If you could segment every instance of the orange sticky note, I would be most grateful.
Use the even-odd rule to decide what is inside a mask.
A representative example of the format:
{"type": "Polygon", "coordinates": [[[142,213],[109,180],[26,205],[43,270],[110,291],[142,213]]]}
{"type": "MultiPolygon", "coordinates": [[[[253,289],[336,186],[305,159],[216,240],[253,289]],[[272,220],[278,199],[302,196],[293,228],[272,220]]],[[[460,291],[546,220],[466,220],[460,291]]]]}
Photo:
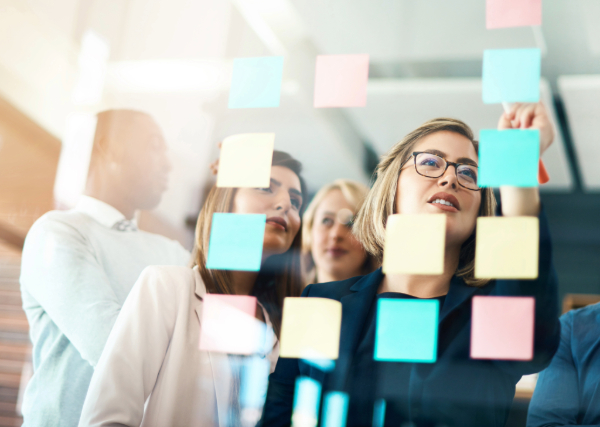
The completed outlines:
{"type": "Polygon", "coordinates": [[[472,301],[471,354],[471,358],[476,359],[519,360],[524,361],[533,359],[535,299],[531,297],[509,297],[487,296],[475,296],[472,301]]]}
{"type": "Polygon", "coordinates": [[[477,222],[476,233],[475,278],[498,279],[534,279],[538,277],[539,265],[539,221],[537,217],[478,217],[477,222]]]}
{"type": "Polygon", "coordinates": [[[383,257],[383,273],[388,274],[414,274],[431,275],[442,274],[444,270],[445,238],[446,230],[446,214],[423,214],[417,215],[395,214],[389,216],[386,227],[385,247],[383,257]]]}
{"type": "Polygon", "coordinates": [[[232,354],[250,355],[258,351],[264,338],[264,329],[266,325],[255,318],[255,314],[257,303],[256,297],[248,296],[211,294],[206,294],[203,298],[200,340],[199,348],[201,350],[232,354]]]}
{"type": "Polygon", "coordinates": [[[542,0],[487,0],[486,15],[486,25],[487,29],[492,29],[509,27],[528,26],[540,26],[542,22],[542,0]]]}
{"type": "Polygon", "coordinates": [[[366,105],[369,62],[369,55],[365,54],[356,54],[354,55],[323,55],[317,56],[316,65],[314,97],[314,108],[333,107],[363,107],[366,105]]]}
{"type": "Polygon", "coordinates": [[[342,309],[340,301],[322,298],[288,297],[284,301],[280,346],[280,356],[296,358],[315,358],[316,354],[318,358],[327,359],[338,359],[342,309]]]}

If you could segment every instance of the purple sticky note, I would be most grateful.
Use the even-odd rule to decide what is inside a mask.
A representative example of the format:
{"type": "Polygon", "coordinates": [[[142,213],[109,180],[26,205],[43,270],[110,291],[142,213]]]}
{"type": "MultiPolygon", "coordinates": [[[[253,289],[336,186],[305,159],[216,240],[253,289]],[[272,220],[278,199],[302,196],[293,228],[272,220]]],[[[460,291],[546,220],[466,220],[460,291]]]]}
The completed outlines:
{"type": "Polygon", "coordinates": [[[355,54],[353,55],[323,55],[317,56],[316,65],[314,99],[314,108],[333,107],[364,107],[366,104],[369,61],[369,55],[365,54],[355,54]]]}
{"type": "Polygon", "coordinates": [[[487,0],[486,15],[486,25],[487,29],[492,29],[509,27],[528,26],[540,26],[542,21],[542,0],[487,0]]]}
{"type": "Polygon", "coordinates": [[[519,360],[524,361],[533,359],[534,321],[535,299],[531,297],[515,297],[475,296],[472,301],[471,354],[471,358],[476,359],[519,360]]]}

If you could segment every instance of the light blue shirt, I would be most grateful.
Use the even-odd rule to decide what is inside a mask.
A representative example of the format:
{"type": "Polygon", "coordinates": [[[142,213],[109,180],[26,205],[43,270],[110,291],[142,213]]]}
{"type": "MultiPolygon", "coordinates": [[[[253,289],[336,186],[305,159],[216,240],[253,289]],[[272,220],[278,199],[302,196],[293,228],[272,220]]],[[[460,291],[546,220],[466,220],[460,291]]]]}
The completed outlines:
{"type": "Polygon", "coordinates": [[[25,391],[22,409],[25,426],[49,426],[64,427],[77,426],[91,377],[122,305],[141,272],[149,265],[187,265],[191,256],[179,243],[161,236],[141,231],[120,231],[110,228],[116,223],[126,218],[112,206],[83,195],[76,208],[69,211],[52,211],[41,217],[32,227],[27,236],[23,252],[20,282],[24,309],[30,325],[30,337],[33,344],[32,356],[34,373],[25,391]]]}

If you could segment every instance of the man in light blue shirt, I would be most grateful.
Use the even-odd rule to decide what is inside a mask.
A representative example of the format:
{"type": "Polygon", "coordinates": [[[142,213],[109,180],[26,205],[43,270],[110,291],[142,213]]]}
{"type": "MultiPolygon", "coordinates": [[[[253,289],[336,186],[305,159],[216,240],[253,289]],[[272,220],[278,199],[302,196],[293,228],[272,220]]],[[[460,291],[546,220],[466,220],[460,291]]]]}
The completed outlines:
{"type": "Polygon", "coordinates": [[[143,113],[126,110],[110,110],[99,114],[85,196],[81,197],[75,209],[67,211],[52,211],[41,217],[32,227],[27,236],[22,256],[21,287],[23,306],[29,322],[34,373],[25,391],[22,409],[25,426],[77,426],[92,374],[123,303],[142,270],[149,265],[187,265],[190,255],[180,244],[164,237],[138,230],[134,216],[138,209],[153,209],[160,201],[171,167],[167,157],[167,148],[160,129],[151,117],[143,113]]]}

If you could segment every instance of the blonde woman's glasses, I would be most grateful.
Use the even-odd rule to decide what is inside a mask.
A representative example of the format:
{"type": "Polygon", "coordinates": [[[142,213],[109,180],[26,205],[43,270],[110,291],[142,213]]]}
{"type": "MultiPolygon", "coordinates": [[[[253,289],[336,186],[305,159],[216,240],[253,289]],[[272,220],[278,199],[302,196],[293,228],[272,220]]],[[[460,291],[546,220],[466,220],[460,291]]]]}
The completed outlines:
{"type": "MultiPolygon", "coordinates": [[[[471,191],[480,191],[477,181],[478,173],[478,167],[466,164],[451,162],[441,157],[431,153],[425,152],[413,152],[411,157],[414,158],[415,171],[420,175],[431,178],[438,178],[444,175],[449,166],[455,166],[455,171],[459,185],[471,191]]],[[[401,166],[403,167],[410,159],[410,158],[401,166]]]]}

